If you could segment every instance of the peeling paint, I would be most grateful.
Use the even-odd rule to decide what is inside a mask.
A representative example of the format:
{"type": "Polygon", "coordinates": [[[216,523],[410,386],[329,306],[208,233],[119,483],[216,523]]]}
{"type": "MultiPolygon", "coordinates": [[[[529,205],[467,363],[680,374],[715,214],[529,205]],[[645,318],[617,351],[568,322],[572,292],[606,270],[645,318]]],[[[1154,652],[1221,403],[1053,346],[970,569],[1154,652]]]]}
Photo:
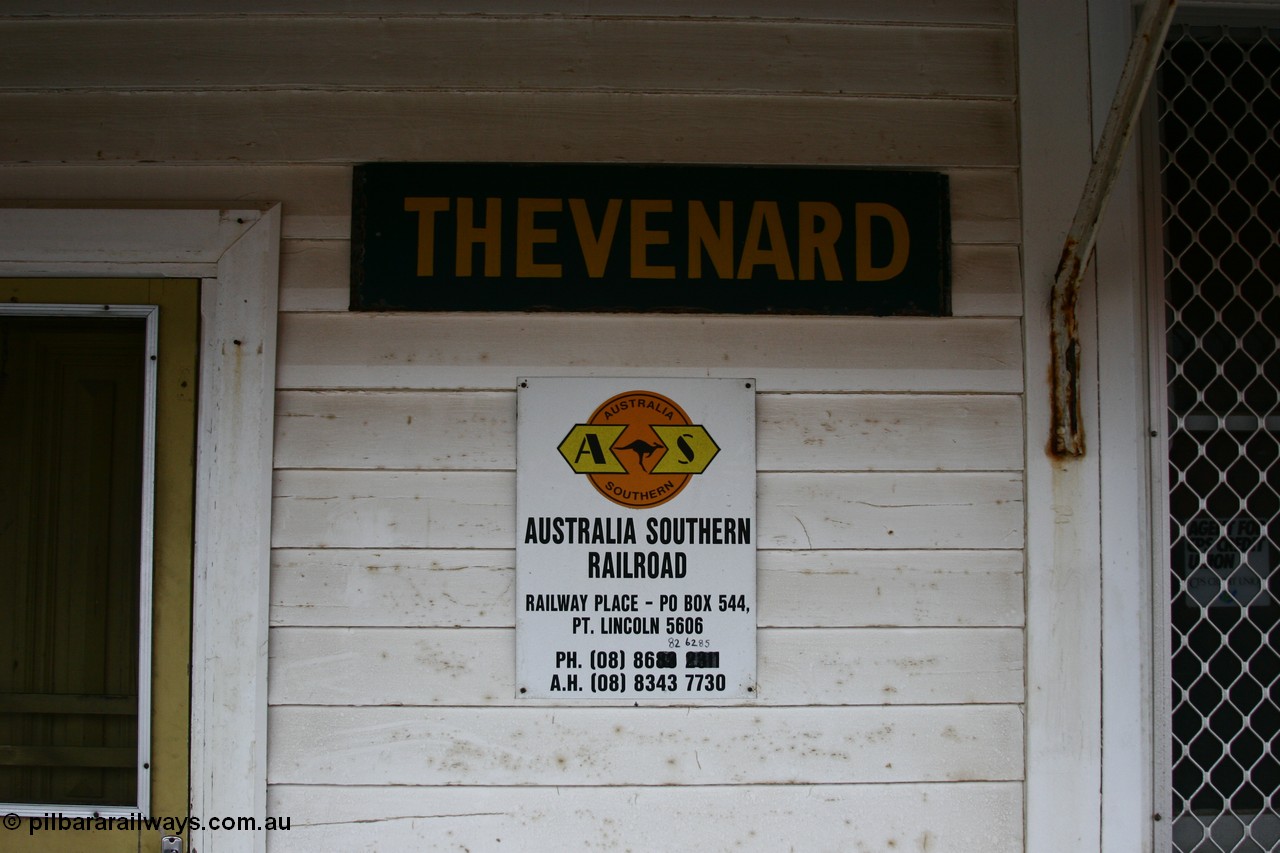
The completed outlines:
{"type": "Polygon", "coordinates": [[[1051,431],[1048,444],[1049,455],[1058,458],[1082,457],[1085,453],[1080,401],[1081,348],[1076,310],[1085,268],[1094,248],[1102,215],[1121,167],[1123,156],[1155,72],[1161,49],[1176,7],[1176,0],[1147,0],[1141,13],[1120,80],[1055,273],[1050,309],[1050,341],[1051,431]]]}

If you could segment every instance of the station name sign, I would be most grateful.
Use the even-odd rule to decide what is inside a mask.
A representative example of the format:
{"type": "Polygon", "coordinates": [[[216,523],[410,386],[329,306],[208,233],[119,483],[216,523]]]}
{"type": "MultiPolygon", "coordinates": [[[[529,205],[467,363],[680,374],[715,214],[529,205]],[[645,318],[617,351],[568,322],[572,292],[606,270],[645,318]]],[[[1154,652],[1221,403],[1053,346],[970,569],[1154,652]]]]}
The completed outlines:
{"type": "Polygon", "coordinates": [[[351,310],[777,313],[946,315],[950,313],[950,219],[948,177],[934,172],[802,167],[564,164],[386,163],[355,166],[353,187],[351,310]]]}

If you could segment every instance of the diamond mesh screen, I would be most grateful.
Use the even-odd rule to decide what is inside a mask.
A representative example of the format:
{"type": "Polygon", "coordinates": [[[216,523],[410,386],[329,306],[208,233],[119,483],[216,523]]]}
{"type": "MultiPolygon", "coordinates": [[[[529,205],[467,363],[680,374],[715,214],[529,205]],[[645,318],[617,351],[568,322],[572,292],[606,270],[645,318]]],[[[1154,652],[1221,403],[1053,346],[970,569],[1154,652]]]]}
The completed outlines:
{"type": "Polygon", "coordinates": [[[1280,393],[1280,190],[1280,30],[1185,27],[1173,29],[1165,47],[1157,93],[1163,199],[1170,517],[1173,849],[1198,853],[1280,850],[1277,810],[1280,776],[1280,642],[1276,627],[1280,608],[1280,393]]]}

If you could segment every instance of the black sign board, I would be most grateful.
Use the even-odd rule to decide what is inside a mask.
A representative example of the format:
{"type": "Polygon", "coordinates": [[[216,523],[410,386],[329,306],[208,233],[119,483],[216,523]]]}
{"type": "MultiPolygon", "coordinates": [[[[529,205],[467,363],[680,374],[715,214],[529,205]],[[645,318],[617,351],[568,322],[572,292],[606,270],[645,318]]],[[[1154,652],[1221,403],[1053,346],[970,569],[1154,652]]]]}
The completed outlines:
{"type": "Polygon", "coordinates": [[[776,313],[945,315],[950,313],[949,200],[947,177],[941,173],[843,168],[581,164],[387,164],[363,164],[354,169],[351,310],[776,313]]]}

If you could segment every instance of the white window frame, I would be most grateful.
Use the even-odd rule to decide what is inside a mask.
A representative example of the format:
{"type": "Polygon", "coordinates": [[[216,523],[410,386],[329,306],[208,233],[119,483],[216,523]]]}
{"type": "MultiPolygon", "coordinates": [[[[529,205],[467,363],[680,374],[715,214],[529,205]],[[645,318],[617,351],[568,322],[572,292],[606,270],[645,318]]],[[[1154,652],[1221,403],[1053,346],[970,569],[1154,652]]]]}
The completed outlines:
{"type": "Polygon", "coordinates": [[[277,304],[281,218],[279,205],[238,210],[210,208],[148,209],[0,207],[0,277],[180,277],[201,279],[201,317],[194,544],[191,727],[191,808],[194,816],[258,816],[258,830],[213,835],[205,825],[191,833],[192,848],[203,851],[265,851],[266,772],[268,595],[277,304]]]}

